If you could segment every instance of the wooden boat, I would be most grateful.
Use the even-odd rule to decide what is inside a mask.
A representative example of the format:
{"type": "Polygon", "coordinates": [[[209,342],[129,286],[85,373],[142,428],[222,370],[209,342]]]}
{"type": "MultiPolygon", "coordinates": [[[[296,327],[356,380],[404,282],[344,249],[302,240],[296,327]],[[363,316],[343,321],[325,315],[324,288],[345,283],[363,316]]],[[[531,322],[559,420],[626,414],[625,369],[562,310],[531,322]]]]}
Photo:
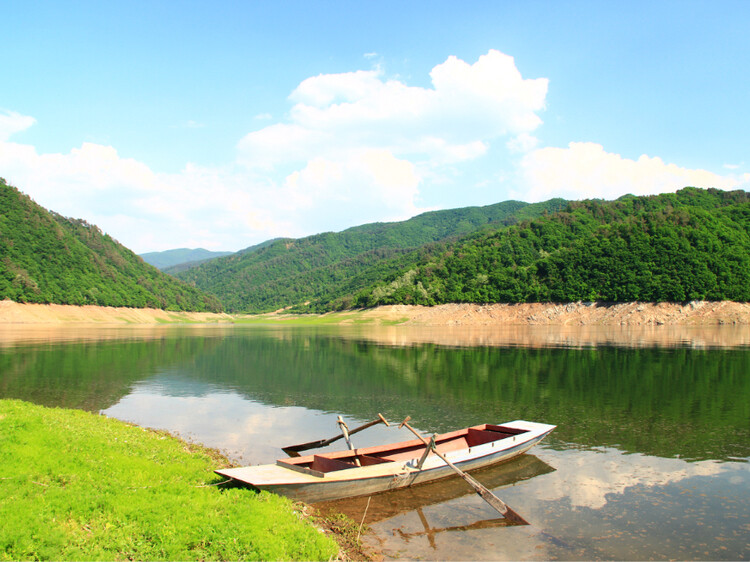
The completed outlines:
{"type": "MultiPolygon", "coordinates": [[[[279,460],[274,464],[216,470],[216,473],[246,484],[311,503],[348,497],[364,496],[432,481],[453,475],[454,471],[419,439],[394,444],[304,456],[279,460]]],[[[465,471],[471,471],[505,461],[522,454],[539,442],[554,429],[554,425],[519,420],[499,425],[483,424],[435,436],[435,446],[450,462],[465,471]]]]}

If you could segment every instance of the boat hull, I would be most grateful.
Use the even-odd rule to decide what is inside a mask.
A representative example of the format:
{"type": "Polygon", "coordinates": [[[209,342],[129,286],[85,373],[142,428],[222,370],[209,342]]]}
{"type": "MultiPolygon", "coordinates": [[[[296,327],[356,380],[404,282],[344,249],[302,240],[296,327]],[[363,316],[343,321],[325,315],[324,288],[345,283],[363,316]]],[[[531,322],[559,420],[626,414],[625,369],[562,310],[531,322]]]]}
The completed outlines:
{"type": "MultiPolygon", "coordinates": [[[[456,476],[455,472],[446,465],[418,471],[411,471],[404,474],[395,474],[365,479],[361,478],[341,481],[306,483],[297,483],[274,485],[262,485],[257,487],[282,495],[294,498],[308,503],[312,503],[349,497],[355,497],[375,494],[456,476]]],[[[469,472],[510,460],[526,452],[542,439],[541,438],[509,451],[462,462],[453,463],[465,472],[469,472]]]]}
{"type": "MultiPolygon", "coordinates": [[[[293,470],[282,460],[278,464],[218,470],[217,473],[258,488],[310,503],[353,497],[364,496],[403,488],[454,476],[455,472],[434,454],[428,455],[421,468],[416,467],[422,454],[406,460],[342,470],[321,475],[302,470],[293,470]]],[[[518,421],[506,424],[502,427],[516,427],[525,423],[525,434],[497,442],[454,451],[446,455],[450,461],[464,471],[469,472],[510,460],[528,451],[551,432],[554,426],[518,421]]]]}

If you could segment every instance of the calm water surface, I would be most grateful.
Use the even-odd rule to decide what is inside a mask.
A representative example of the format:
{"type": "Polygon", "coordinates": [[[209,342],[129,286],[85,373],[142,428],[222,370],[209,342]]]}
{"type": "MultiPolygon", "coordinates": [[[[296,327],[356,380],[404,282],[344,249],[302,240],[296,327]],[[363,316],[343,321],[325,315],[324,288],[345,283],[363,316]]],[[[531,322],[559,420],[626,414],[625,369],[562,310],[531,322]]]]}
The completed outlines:
{"type": "MultiPolygon", "coordinates": [[[[282,456],[280,447],[335,435],[337,414],[352,427],[370,420],[379,412],[395,423],[410,415],[414,426],[426,432],[440,432],[480,423],[526,419],[559,425],[550,438],[521,458],[477,474],[479,479],[533,524],[528,527],[509,526],[459,479],[388,494],[322,505],[364,520],[372,531],[366,540],[392,559],[662,559],[721,560],[750,559],[750,330],[730,326],[708,330],[565,330],[558,328],[417,330],[406,328],[341,327],[321,329],[216,326],[76,329],[0,328],[0,397],[18,398],[41,404],[85,409],[151,427],[165,429],[224,451],[241,463],[269,463],[282,456]]],[[[378,426],[352,437],[358,447],[408,439],[408,431],[378,426]]]]}

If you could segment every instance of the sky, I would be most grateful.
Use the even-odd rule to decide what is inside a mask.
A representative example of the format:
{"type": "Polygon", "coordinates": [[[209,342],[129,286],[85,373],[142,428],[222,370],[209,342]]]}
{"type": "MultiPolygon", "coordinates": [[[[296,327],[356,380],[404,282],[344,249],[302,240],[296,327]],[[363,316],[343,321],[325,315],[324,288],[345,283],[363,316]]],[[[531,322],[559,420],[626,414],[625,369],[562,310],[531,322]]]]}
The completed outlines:
{"type": "Polygon", "coordinates": [[[674,191],[686,186],[750,190],[750,1],[523,1],[428,2],[238,1],[0,0],[3,29],[0,49],[0,176],[49,210],[91,222],[137,253],[187,247],[234,251],[277,237],[299,237],[379,221],[403,220],[429,210],[493,204],[511,199],[536,203],[553,197],[614,199],[625,194],[645,195],[674,191]]]}

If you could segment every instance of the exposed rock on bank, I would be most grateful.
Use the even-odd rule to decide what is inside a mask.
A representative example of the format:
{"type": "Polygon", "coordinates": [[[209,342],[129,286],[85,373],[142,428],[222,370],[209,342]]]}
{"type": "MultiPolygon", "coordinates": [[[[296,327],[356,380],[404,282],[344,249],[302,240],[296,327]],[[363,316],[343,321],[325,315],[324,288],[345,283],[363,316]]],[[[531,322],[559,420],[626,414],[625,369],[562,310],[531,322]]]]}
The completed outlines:
{"type": "Polygon", "coordinates": [[[595,302],[591,303],[581,302],[557,304],[550,303],[496,304],[485,305],[465,304],[449,304],[432,307],[397,305],[380,307],[371,311],[363,311],[363,316],[373,316],[383,319],[409,318],[405,324],[432,326],[445,326],[464,325],[471,326],[494,325],[557,325],[574,326],[597,325],[682,325],[686,326],[734,324],[750,325],[750,303],[694,301],[686,304],[672,303],[622,303],[616,304],[595,302]]]}

